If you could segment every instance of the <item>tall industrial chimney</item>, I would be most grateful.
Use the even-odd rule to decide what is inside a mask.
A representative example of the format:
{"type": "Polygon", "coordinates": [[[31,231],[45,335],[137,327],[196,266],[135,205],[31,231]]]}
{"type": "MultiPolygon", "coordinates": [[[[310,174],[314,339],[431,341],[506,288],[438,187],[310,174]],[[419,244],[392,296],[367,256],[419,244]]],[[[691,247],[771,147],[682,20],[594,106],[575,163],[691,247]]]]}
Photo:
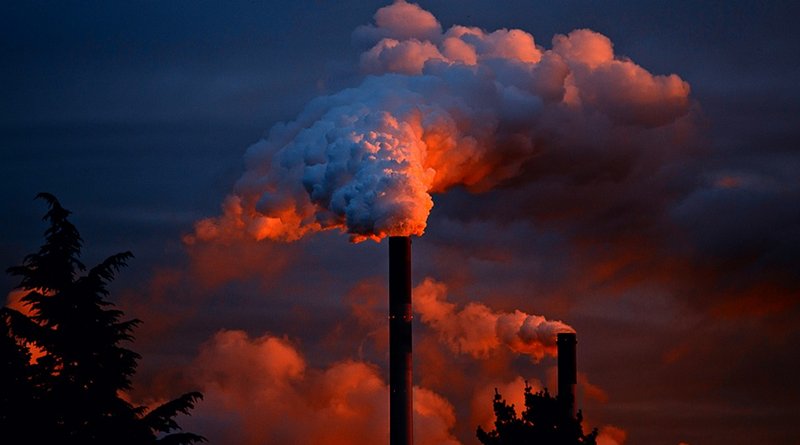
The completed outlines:
{"type": "Polygon", "coordinates": [[[558,363],[558,399],[563,411],[573,417],[576,415],[575,406],[575,392],[577,380],[576,346],[577,342],[576,333],[557,333],[558,363]]]}
{"type": "Polygon", "coordinates": [[[411,289],[411,237],[389,237],[389,325],[390,347],[389,369],[390,403],[390,445],[413,445],[412,379],[412,312],[411,289]]]}

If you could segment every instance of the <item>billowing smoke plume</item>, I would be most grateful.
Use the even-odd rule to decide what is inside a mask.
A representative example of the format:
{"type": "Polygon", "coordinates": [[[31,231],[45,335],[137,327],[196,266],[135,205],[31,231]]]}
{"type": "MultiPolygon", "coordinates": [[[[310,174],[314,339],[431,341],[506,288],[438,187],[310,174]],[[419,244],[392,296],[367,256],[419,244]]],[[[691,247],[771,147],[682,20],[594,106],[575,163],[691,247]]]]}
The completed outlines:
{"type": "MultiPolygon", "coordinates": [[[[349,360],[341,361],[324,368],[310,367],[297,346],[287,339],[268,335],[252,338],[242,331],[223,330],[217,333],[202,347],[189,372],[191,383],[205,394],[205,399],[186,421],[187,426],[204,433],[214,443],[247,445],[298,444],[317,444],[344,445],[386,442],[388,427],[388,393],[386,384],[378,368],[366,362],[349,360]]],[[[424,445],[460,445],[452,433],[456,420],[453,406],[443,397],[428,389],[414,387],[414,421],[417,443],[424,445]]]]}
{"type": "Polygon", "coordinates": [[[423,282],[413,290],[414,298],[414,310],[421,315],[421,321],[437,332],[440,338],[452,351],[479,357],[485,356],[501,346],[507,347],[517,353],[529,355],[532,359],[538,361],[546,355],[557,356],[556,335],[561,332],[574,332],[573,328],[560,321],[550,321],[539,315],[530,315],[518,310],[511,313],[494,311],[483,304],[471,302],[461,309],[447,300],[447,286],[427,277],[423,282]]]}
{"type": "Polygon", "coordinates": [[[478,192],[518,175],[527,163],[535,163],[537,154],[558,148],[560,138],[602,139],[613,128],[652,128],[667,125],[686,114],[689,108],[689,85],[676,75],[655,76],[626,58],[615,57],[610,39],[585,28],[554,37],[550,50],[536,44],[533,36],[525,31],[501,29],[492,32],[458,25],[444,31],[434,16],[418,6],[401,0],[376,12],[374,25],[362,26],[354,34],[354,40],[368,49],[361,56],[361,68],[367,75],[359,86],[313,100],[294,121],[275,125],[267,138],[251,146],[246,153],[246,171],[223,206],[223,216],[200,221],[187,241],[248,236],[258,239],[295,240],[310,232],[335,228],[350,233],[353,240],[423,234],[433,202],[431,195],[459,185],[478,192]]]}

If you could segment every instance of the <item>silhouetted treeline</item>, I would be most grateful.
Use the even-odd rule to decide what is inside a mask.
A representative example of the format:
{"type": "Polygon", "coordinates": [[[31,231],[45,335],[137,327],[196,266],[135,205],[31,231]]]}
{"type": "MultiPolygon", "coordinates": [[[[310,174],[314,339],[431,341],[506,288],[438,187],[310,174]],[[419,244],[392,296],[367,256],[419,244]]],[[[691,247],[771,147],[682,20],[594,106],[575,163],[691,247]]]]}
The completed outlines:
{"type": "Polygon", "coordinates": [[[80,259],[82,240],[77,229],[68,221],[69,211],[63,208],[54,196],[44,193],[37,195],[50,205],[44,219],[49,223],[44,243],[37,252],[26,256],[21,265],[9,268],[6,272],[21,278],[18,288],[25,292],[22,302],[26,309],[22,312],[5,306],[0,312],[0,444],[128,445],[141,444],[189,444],[205,441],[204,437],[182,431],[174,419],[178,413],[188,414],[202,395],[197,392],[190,392],[151,410],[130,404],[120,394],[129,389],[140,356],[122,345],[133,340],[132,330],[141,322],[135,319],[125,320],[123,312],[114,308],[108,300],[108,284],[133,255],[129,251],[113,255],[87,271],[80,259]]]}
{"type": "Polygon", "coordinates": [[[547,389],[534,393],[529,385],[525,386],[525,410],[518,416],[513,405],[509,405],[497,391],[494,397],[493,406],[496,419],[494,430],[487,432],[479,426],[477,430],[477,436],[480,442],[485,445],[596,445],[597,429],[587,435],[583,434],[582,425],[583,417],[580,410],[575,417],[559,402],[558,398],[550,395],[547,389]]]}

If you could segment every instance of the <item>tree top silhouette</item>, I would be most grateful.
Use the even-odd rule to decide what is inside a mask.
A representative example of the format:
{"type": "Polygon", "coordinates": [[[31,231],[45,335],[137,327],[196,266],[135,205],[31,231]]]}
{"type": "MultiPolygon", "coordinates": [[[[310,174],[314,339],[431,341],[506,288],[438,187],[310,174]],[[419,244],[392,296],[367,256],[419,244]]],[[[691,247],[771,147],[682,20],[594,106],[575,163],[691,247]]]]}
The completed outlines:
{"type": "Polygon", "coordinates": [[[21,264],[7,269],[8,274],[20,277],[18,288],[26,292],[21,301],[27,310],[25,314],[9,307],[0,308],[0,351],[2,355],[0,362],[0,403],[0,437],[6,436],[10,443],[117,444],[190,444],[207,440],[198,434],[182,432],[174,417],[180,413],[187,414],[203,396],[198,392],[190,392],[151,410],[131,404],[120,395],[131,388],[131,379],[135,372],[140,355],[124,346],[134,340],[133,329],[142,322],[137,319],[124,319],[124,313],[106,299],[110,294],[107,286],[134,255],[127,251],[112,255],[87,271],[80,258],[83,241],[77,229],[68,219],[70,214],[51,193],[40,193],[37,198],[46,201],[49,207],[43,219],[50,224],[44,234],[45,242],[37,252],[27,255],[21,264]],[[29,352],[36,347],[39,356],[34,359],[29,352]]]}
{"type": "Polygon", "coordinates": [[[580,409],[575,417],[563,409],[563,404],[559,403],[558,397],[553,397],[545,387],[542,391],[533,392],[531,386],[526,383],[525,390],[525,408],[518,417],[514,404],[509,405],[496,388],[493,400],[493,408],[496,419],[494,425],[494,429],[488,432],[479,426],[476,433],[480,442],[485,445],[596,445],[597,429],[588,434],[584,434],[582,428],[583,415],[580,409]]]}

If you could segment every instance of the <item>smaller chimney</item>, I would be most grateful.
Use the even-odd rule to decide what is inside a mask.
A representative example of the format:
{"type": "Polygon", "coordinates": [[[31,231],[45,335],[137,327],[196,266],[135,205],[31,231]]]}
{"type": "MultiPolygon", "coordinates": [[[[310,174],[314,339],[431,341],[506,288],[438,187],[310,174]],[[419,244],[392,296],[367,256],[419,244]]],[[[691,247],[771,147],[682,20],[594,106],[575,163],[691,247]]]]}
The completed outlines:
{"type": "Polygon", "coordinates": [[[572,417],[576,416],[575,401],[575,390],[577,381],[576,350],[577,339],[575,333],[557,333],[558,363],[558,397],[559,403],[564,411],[572,417]]]}

